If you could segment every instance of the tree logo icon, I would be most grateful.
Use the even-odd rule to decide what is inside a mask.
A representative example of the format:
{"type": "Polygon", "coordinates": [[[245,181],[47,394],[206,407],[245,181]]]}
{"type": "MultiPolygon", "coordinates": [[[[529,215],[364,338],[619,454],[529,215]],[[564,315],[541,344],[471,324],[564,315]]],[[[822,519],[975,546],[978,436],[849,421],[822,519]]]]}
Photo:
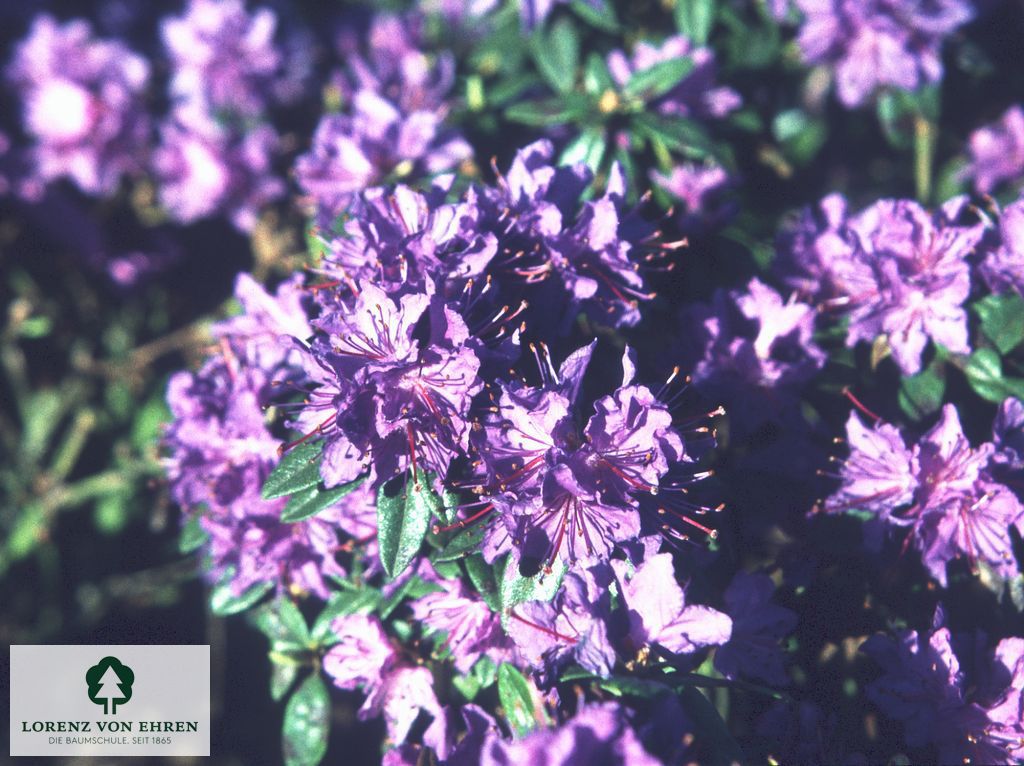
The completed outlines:
{"type": "Polygon", "coordinates": [[[116,714],[117,705],[123,704],[129,701],[132,695],[132,688],[135,678],[134,673],[131,668],[123,664],[116,657],[108,656],[102,659],[95,665],[89,668],[85,675],[88,686],[88,698],[97,705],[103,704],[105,714],[116,714]]]}

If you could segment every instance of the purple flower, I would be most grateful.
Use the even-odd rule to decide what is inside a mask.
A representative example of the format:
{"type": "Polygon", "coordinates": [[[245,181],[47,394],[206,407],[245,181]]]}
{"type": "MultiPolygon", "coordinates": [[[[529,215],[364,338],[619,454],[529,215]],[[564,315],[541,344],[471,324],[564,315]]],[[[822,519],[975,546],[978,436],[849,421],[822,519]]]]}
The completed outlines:
{"type": "Polygon", "coordinates": [[[785,656],[777,643],[796,628],[798,618],[795,612],[770,602],[775,589],[771,578],[763,574],[751,574],[742,571],[736,574],[724,595],[726,609],[732,620],[732,630],[729,640],[716,651],[714,662],[716,669],[728,678],[747,677],[761,680],[774,686],[785,686],[791,683],[785,669],[785,656]]]}
{"type": "Polygon", "coordinates": [[[970,3],[956,0],[795,0],[805,17],[797,41],[806,61],[812,64],[829,64],[834,67],[839,99],[847,108],[862,105],[879,89],[889,87],[911,92],[922,85],[938,82],[942,78],[941,46],[944,38],[974,17],[974,10],[970,3]]]}
{"type": "Polygon", "coordinates": [[[1024,295],[1024,197],[1008,205],[1002,212],[999,218],[1000,246],[990,249],[979,268],[981,276],[992,291],[998,293],[1013,291],[1024,295]]]}
{"type": "Polygon", "coordinates": [[[536,766],[566,766],[579,763],[588,763],[630,766],[656,766],[659,762],[646,751],[619,708],[611,703],[582,706],[574,716],[557,728],[536,730],[523,739],[507,741],[492,733],[486,739],[477,762],[484,766],[516,766],[520,764],[532,764],[536,766]]]}
{"type": "Polygon", "coordinates": [[[892,511],[911,503],[919,485],[916,453],[907,447],[897,428],[879,421],[869,430],[855,413],[851,412],[846,425],[847,439],[850,450],[849,456],[842,464],[840,475],[842,482],[841,487],[826,500],[825,507],[828,512],[839,512],[855,508],[877,514],[884,518],[891,518],[892,511]]]}
{"type": "Polygon", "coordinates": [[[312,334],[304,303],[307,293],[301,285],[301,279],[294,277],[280,284],[273,296],[247,273],[240,273],[236,279],[234,295],[242,307],[242,313],[219,323],[212,330],[216,337],[228,338],[241,347],[245,358],[262,370],[272,372],[285,363],[298,364],[298,354],[291,341],[291,337],[305,338],[312,334]]]}
{"type": "Polygon", "coordinates": [[[443,590],[427,594],[412,603],[413,615],[429,629],[447,634],[444,644],[451,650],[456,670],[463,674],[468,673],[475,663],[485,655],[498,662],[508,653],[508,643],[502,630],[499,616],[494,612],[459,579],[449,580],[441,579],[436,582],[443,590]]]}
{"type": "Polygon", "coordinates": [[[273,41],[278,21],[275,13],[264,7],[248,15],[242,0],[191,0],[183,16],[165,18],[161,23],[161,35],[171,57],[172,73],[170,88],[172,97],[184,102],[193,102],[213,114],[229,114],[244,118],[257,118],[265,112],[283,76],[285,61],[273,41]]]}
{"type": "Polygon", "coordinates": [[[424,710],[437,719],[443,719],[443,712],[433,692],[433,678],[428,668],[403,665],[377,618],[364,615],[348,615],[335,620],[331,627],[340,641],[324,656],[324,670],[341,689],[361,689],[368,695],[358,713],[361,721],[384,715],[390,742],[396,745],[403,743],[420,711],[424,710]]]}
{"type": "Polygon", "coordinates": [[[488,528],[483,551],[489,562],[515,547],[527,557],[546,561],[549,568],[557,559],[570,561],[593,556],[607,557],[615,543],[637,538],[640,528],[637,494],[654,493],[670,465],[684,458],[683,442],[672,428],[670,412],[647,387],[632,384],[635,367],[628,349],[624,356],[624,383],[614,394],[599,399],[587,424],[580,430],[574,412],[579,389],[593,350],[593,344],[571,354],[556,373],[548,357],[538,361],[545,381],[543,387],[503,386],[494,412],[484,422],[476,445],[485,473],[478,478],[481,498],[496,510],[498,517],[488,528]]]}
{"type": "Polygon", "coordinates": [[[1024,404],[1017,398],[1009,397],[1001,404],[993,425],[993,441],[995,448],[992,461],[1012,471],[1019,471],[1024,469],[1024,404]]]}
{"type": "Polygon", "coordinates": [[[825,364],[825,354],[813,340],[816,311],[812,306],[797,301],[795,295],[784,301],[780,294],[757,279],[752,279],[744,292],[718,293],[712,311],[697,311],[697,317],[707,315],[702,322],[706,339],[702,357],[695,364],[693,377],[698,383],[707,382],[712,385],[745,386],[769,390],[806,381],[825,364]]]}
{"type": "Polygon", "coordinates": [[[629,638],[635,650],[656,644],[673,653],[690,653],[702,647],[723,644],[730,640],[733,621],[726,615],[709,607],[686,604],[684,591],[678,584],[670,553],[663,553],[649,557],[630,574],[627,563],[616,559],[612,563],[620,589],[622,599],[629,616],[629,638]]]}
{"type": "Polygon", "coordinates": [[[36,18],[26,39],[20,43],[6,73],[23,97],[25,131],[34,139],[33,172],[43,184],[64,176],[70,178],[87,194],[108,195],[114,192],[122,176],[140,171],[150,129],[143,98],[150,72],[148,62],[118,42],[95,39],[89,24],[79,19],[60,25],[53,17],[43,14],[36,18]]]}
{"type": "Polygon", "coordinates": [[[875,513],[886,524],[909,527],[911,539],[932,576],[945,587],[947,564],[955,558],[966,557],[972,566],[984,561],[1002,579],[1016,574],[1008,527],[1024,527],[1024,507],[1013,492],[993,479],[988,468],[995,449],[991,442],[974,449],[964,436],[955,406],[946,404],[939,421],[909,452],[895,428],[880,423],[868,431],[853,414],[847,424],[851,453],[840,474],[844,484],[825,504],[826,511],[835,512],[857,509],[875,513]]]}
{"type": "Polygon", "coordinates": [[[974,179],[975,188],[981,193],[988,194],[1005,181],[1013,181],[1024,175],[1024,109],[1019,105],[1013,105],[996,121],[973,132],[969,139],[970,164],[965,173],[974,179]]]}
{"type": "Polygon", "coordinates": [[[689,118],[723,118],[742,104],[739,94],[730,88],[714,85],[716,77],[716,68],[713,51],[709,48],[697,47],[685,36],[677,35],[665,39],[659,46],[643,40],[637,44],[631,58],[627,58],[624,52],[616,50],[609,54],[607,64],[612,77],[619,86],[623,87],[635,73],[643,71],[670,60],[688,57],[694,64],[692,71],[670,90],[656,99],[649,107],[666,116],[689,118]]]}
{"type": "Polygon", "coordinates": [[[301,188],[314,199],[322,217],[329,221],[343,211],[354,195],[389,178],[421,177],[448,171],[473,154],[464,138],[443,126],[447,110],[446,99],[454,83],[454,62],[448,54],[431,64],[419,47],[419,33],[414,21],[386,15],[376,17],[369,32],[372,55],[368,61],[355,50],[346,51],[351,77],[342,79],[338,85],[349,106],[344,114],[324,116],[316,131],[310,152],[298,158],[294,169],[301,188]]]}
{"type": "Polygon", "coordinates": [[[153,164],[159,185],[160,202],[176,221],[188,223],[223,212],[239,230],[249,232],[255,227],[261,209],[284,194],[286,185],[272,173],[272,159],[278,144],[278,136],[269,125],[261,125],[246,133],[238,133],[219,124],[201,110],[188,106],[177,109],[161,127],[161,143],[154,153],[153,164]]]}
{"type": "Polygon", "coordinates": [[[605,564],[569,572],[552,602],[533,601],[518,605],[509,613],[508,632],[523,657],[534,667],[543,668],[547,678],[557,678],[557,669],[572,658],[582,667],[599,676],[609,677],[617,657],[608,637],[608,623],[611,612],[609,589],[613,575],[605,564]]]}
{"type": "Polygon", "coordinates": [[[444,477],[453,458],[468,445],[467,415],[472,397],[482,388],[477,376],[479,361],[467,345],[468,332],[462,320],[435,297],[430,313],[431,332],[425,343],[413,337],[414,328],[427,311],[432,299],[425,294],[411,293],[396,302],[371,283],[363,282],[352,308],[341,307],[314,322],[320,332],[308,350],[309,368],[318,384],[293,424],[310,435],[323,434],[325,438],[321,475],[329,488],[352,481],[369,469],[372,485],[416,466],[444,477]]]}
{"type": "Polygon", "coordinates": [[[967,260],[984,235],[984,222],[961,226],[954,222],[966,209],[966,198],[950,199],[933,216],[910,200],[881,200],[855,216],[842,220],[845,210],[839,198],[832,197],[823,202],[823,231],[815,229],[815,218],[808,216],[783,244],[791,251],[784,260],[784,269],[795,267],[804,274],[791,281],[806,287],[829,306],[849,316],[848,345],[886,335],[894,360],[906,376],[920,372],[922,352],[929,338],[955,353],[969,353],[967,315],[962,306],[970,291],[970,267],[967,260]]]}
{"type": "Polygon", "coordinates": [[[697,164],[688,162],[674,166],[670,175],[666,176],[655,170],[650,171],[649,179],[666,191],[683,205],[679,213],[680,225],[683,231],[690,231],[725,221],[732,212],[731,206],[718,202],[723,192],[732,184],[732,180],[724,168],[716,164],[697,164]]]}
{"type": "Polygon", "coordinates": [[[867,695],[885,714],[903,723],[906,743],[912,747],[936,746],[940,763],[1013,763],[1022,754],[1021,691],[1024,686],[1024,669],[1020,661],[1024,639],[1008,639],[1001,642],[995,653],[989,689],[971,693],[973,684],[967,679],[953,650],[949,629],[937,626],[930,636],[920,636],[914,631],[902,631],[893,639],[879,635],[869,638],[861,647],[883,670],[883,675],[868,685],[867,695]]]}

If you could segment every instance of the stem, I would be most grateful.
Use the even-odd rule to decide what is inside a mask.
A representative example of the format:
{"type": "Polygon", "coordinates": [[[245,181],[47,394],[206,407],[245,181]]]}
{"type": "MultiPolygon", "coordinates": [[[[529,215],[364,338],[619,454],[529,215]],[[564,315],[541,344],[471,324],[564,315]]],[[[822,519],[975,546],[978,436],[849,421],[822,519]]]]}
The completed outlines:
{"type": "Polygon", "coordinates": [[[916,197],[921,204],[928,204],[931,195],[932,173],[932,166],[935,144],[935,126],[925,117],[919,113],[915,116],[914,127],[914,160],[916,197]]]}

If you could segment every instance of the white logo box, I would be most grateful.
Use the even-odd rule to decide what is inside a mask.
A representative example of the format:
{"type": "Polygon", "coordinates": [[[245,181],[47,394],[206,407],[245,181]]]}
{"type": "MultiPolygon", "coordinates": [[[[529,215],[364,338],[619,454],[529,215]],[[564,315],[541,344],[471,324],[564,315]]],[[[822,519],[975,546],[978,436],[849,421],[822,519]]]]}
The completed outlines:
{"type": "Polygon", "coordinates": [[[203,645],[11,645],[10,654],[10,756],[208,756],[210,752],[210,646],[203,645]]]}

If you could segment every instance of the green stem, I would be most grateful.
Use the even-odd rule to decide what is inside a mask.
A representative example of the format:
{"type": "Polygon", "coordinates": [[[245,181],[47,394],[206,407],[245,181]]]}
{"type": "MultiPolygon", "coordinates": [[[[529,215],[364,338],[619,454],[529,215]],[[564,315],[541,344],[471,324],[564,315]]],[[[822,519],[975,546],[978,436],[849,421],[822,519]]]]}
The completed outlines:
{"type": "Polygon", "coordinates": [[[918,201],[924,204],[928,204],[931,196],[932,174],[932,168],[935,145],[935,125],[920,113],[915,116],[914,133],[915,188],[918,201]]]}

